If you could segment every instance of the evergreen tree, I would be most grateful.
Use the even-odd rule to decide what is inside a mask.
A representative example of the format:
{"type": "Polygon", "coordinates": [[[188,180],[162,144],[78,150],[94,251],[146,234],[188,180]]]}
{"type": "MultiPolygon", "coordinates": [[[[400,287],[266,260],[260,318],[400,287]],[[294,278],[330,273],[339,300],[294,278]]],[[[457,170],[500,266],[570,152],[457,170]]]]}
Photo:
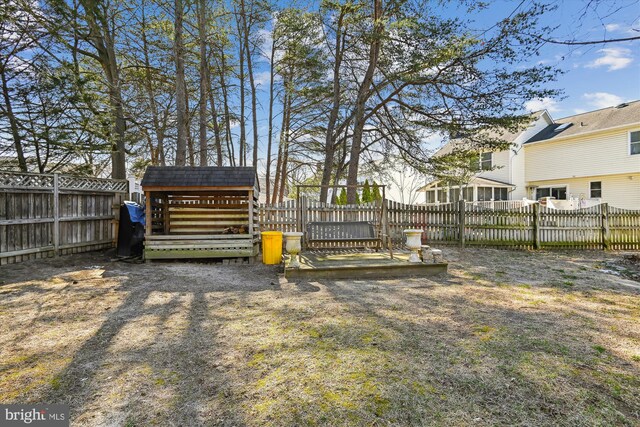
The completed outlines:
{"type": "Polygon", "coordinates": [[[382,196],[381,194],[379,185],[374,181],[373,186],[372,192],[371,196],[373,201],[377,201],[382,200],[382,196]]]}
{"type": "Polygon", "coordinates": [[[366,179],[362,191],[362,203],[369,203],[373,200],[372,196],[371,189],[368,179],[366,179]]]}
{"type": "Polygon", "coordinates": [[[346,205],[347,197],[345,188],[342,188],[340,193],[339,195],[336,199],[336,204],[339,205],[346,205]]]}

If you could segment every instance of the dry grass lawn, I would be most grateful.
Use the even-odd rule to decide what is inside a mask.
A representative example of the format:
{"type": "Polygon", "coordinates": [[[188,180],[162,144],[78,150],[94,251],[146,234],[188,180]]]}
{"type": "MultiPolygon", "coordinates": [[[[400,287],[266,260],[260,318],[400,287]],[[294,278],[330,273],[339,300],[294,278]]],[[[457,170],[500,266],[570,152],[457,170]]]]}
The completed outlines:
{"type": "Polygon", "coordinates": [[[622,256],[597,252],[516,252],[488,250],[445,250],[445,257],[451,262],[449,275],[432,279],[287,283],[271,267],[174,263],[141,265],[111,262],[104,252],[0,267],[0,402],[58,402],[72,405],[72,426],[223,425],[227,426],[399,425],[640,425],[640,285],[630,263],[621,274],[614,274],[622,256]]]}

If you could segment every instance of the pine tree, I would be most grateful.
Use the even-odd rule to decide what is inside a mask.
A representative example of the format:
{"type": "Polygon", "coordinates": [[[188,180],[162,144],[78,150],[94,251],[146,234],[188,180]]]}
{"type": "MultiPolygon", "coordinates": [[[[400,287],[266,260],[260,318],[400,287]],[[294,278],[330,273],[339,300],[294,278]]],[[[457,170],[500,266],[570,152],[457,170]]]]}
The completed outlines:
{"type": "Polygon", "coordinates": [[[364,186],[362,192],[362,203],[369,203],[374,200],[373,199],[372,197],[371,188],[368,180],[369,179],[365,180],[364,186]]]}
{"type": "Polygon", "coordinates": [[[346,191],[343,187],[338,197],[336,199],[336,204],[339,205],[346,205],[347,199],[346,191]]]}
{"type": "Polygon", "coordinates": [[[373,187],[371,197],[372,197],[372,201],[377,201],[382,200],[382,196],[381,194],[379,185],[374,181],[373,183],[373,187]]]}

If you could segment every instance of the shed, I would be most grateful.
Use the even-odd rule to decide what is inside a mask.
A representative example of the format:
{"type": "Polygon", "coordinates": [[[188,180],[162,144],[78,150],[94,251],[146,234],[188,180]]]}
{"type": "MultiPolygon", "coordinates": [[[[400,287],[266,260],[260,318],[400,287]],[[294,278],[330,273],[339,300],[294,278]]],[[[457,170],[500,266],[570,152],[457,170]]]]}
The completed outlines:
{"type": "Polygon", "coordinates": [[[258,254],[259,229],[257,225],[258,193],[256,186],[256,170],[250,167],[172,167],[150,166],[146,170],[141,183],[146,200],[145,259],[208,258],[252,258],[258,254]]]}

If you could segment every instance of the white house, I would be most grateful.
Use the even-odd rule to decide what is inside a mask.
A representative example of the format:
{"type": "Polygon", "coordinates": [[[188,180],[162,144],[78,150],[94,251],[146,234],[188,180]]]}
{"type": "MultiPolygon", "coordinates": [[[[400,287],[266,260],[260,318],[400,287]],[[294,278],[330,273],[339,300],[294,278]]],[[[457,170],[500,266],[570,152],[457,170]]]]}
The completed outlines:
{"type": "MultiPolygon", "coordinates": [[[[503,139],[512,144],[509,150],[481,154],[481,169],[486,169],[473,178],[462,190],[464,199],[470,201],[537,199],[544,197],[594,199],[625,209],[640,209],[640,100],[555,120],[545,111],[532,113],[530,125],[518,133],[503,135],[503,139]]],[[[425,193],[425,203],[444,203],[459,199],[459,188],[442,186],[435,180],[420,189],[425,193]]],[[[435,154],[442,155],[451,151],[455,142],[449,142],[435,154]]]]}

